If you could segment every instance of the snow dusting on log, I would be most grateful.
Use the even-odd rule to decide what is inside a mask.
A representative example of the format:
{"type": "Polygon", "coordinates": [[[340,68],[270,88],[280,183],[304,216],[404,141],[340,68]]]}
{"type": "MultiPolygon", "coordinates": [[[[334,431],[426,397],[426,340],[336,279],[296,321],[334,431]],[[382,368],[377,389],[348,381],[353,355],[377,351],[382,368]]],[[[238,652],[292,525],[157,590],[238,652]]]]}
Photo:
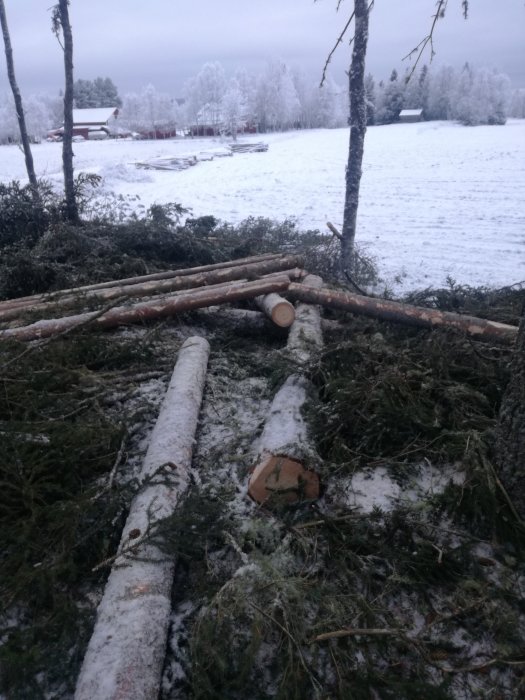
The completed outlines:
{"type": "Polygon", "coordinates": [[[166,644],[171,603],[171,592],[175,561],[147,539],[156,524],[173,513],[188,484],[194,440],[203,391],[209,352],[208,341],[199,337],[191,337],[182,346],[143,464],[141,479],[146,484],[134,499],[122,536],[117,556],[98,610],[96,625],[86,653],[76,689],[75,700],[121,700],[126,699],[155,700],[158,696],[166,644]]]}

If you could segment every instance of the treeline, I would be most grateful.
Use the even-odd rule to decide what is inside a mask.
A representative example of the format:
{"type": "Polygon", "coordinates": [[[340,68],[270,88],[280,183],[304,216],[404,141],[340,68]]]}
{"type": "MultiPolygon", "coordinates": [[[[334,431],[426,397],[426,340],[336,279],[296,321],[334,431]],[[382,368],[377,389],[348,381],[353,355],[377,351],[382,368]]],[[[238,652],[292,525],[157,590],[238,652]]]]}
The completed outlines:
{"type": "MultiPolygon", "coordinates": [[[[122,98],[111,78],[81,79],[75,82],[75,106],[79,108],[121,106],[120,127],[136,131],[211,126],[218,132],[234,133],[249,125],[261,132],[290,129],[327,128],[344,127],[347,123],[349,110],[347,85],[340,85],[329,75],[321,88],[317,80],[298,69],[292,69],[284,61],[276,60],[268,62],[259,76],[240,69],[228,78],[220,62],[206,63],[197,74],[188,81],[180,98],[158,90],[151,83],[138,92],[127,93],[122,98]]],[[[467,64],[460,70],[445,66],[435,70],[424,66],[408,78],[408,73],[401,75],[394,69],[389,78],[378,82],[370,73],[366,80],[368,125],[396,123],[401,109],[423,109],[423,118],[427,120],[456,120],[466,125],[503,124],[508,117],[525,118],[525,88],[511,91],[509,77],[494,70],[482,69],[467,64]]],[[[29,95],[23,99],[28,131],[33,142],[42,139],[50,129],[61,125],[63,117],[63,99],[61,95],[29,95]]],[[[19,131],[12,95],[0,96],[0,143],[19,142],[19,131]]]]}
{"type": "Polygon", "coordinates": [[[401,109],[422,109],[424,120],[455,120],[465,125],[473,126],[483,124],[504,124],[508,116],[525,117],[525,113],[511,96],[510,81],[506,75],[493,70],[475,68],[468,63],[459,71],[451,67],[442,67],[433,73],[426,65],[412,75],[406,73],[404,77],[399,77],[397,71],[393,70],[389,80],[376,84],[373,76],[368,75],[366,81],[368,124],[388,124],[397,121],[401,109]]]}

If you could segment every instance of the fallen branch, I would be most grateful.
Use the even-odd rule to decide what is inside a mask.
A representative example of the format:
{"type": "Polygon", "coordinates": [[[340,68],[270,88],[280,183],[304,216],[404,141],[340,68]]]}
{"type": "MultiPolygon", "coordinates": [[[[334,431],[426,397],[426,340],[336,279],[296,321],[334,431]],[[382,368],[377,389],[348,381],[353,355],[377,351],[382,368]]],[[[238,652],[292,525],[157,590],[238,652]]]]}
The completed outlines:
{"type": "Polygon", "coordinates": [[[291,283],[286,294],[290,299],[321,305],[384,320],[430,328],[441,327],[454,328],[474,338],[489,340],[510,344],[516,340],[518,327],[476,317],[441,311],[382,299],[367,297],[349,292],[342,292],[324,288],[320,289],[313,288],[305,284],[291,283]]]}
{"type": "Polygon", "coordinates": [[[384,628],[345,628],[343,629],[337,630],[320,634],[315,637],[311,640],[311,643],[352,636],[404,636],[405,631],[403,630],[384,628]]]}
{"type": "Polygon", "coordinates": [[[188,311],[218,304],[223,304],[256,297],[262,294],[285,291],[291,283],[289,277],[281,274],[262,280],[251,282],[239,282],[219,286],[219,288],[205,288],[179,293],[171,297],[125,306],[116,307],[97,317],[100,312],[92,312],[54,319],[41,320],[29,325],[0,331],[0,339],[14,338],[20,340],[33,340],[55,335],[88,323],[94,328],[110,328],[122,325],[139,323],[149,320],[172,316],[183,311],[188,311]]]}
{"type": "Polygon", "coordinates": [[[141,476],[146,485],[134,499],[123,532],[116,559],[98,609],[96,624],[83,663],[76,687],[75,700],[114,700],[126,698],[158,698],[166,646],[171,606],[171,591],[175,566],[175,560],[148,540],[147,533],[163,519],[172,515],[188,484],[193,444],[202,397],[209,350],[207,340],[194,336],[183,343],[144,461],[141,476]],[[162,482],[154,481],[160,465],[172,465],[163,472],[162,482]]]}

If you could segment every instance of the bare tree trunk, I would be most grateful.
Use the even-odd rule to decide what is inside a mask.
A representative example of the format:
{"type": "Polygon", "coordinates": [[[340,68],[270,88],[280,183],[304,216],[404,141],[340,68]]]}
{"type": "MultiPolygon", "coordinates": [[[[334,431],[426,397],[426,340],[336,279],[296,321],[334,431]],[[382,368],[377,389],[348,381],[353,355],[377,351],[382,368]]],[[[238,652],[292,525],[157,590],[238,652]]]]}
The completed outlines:
{"type": "Polygon", "coordinates": [[[350,137],[349,154],[346,175],[346,188],[341,248],[341,270],[344,277],[346,272],[351,274],[360,186],[367,118],[365,85],[364,85],[366,53],[367,49],[369,16],[368,0],[354,0],[355,31],[354,42],[349,78],[350,112],[350,137]]]}
{"type": "Polygon", "coordinates": [[[511,367],[511,377],[502,402],[496,444],[496,460],[500,478],[510,496],[521,519],[525,521],[525,315],[520,325],[511,367]]]}
{"type": "Polygon", "coordinates": [[[67,219],[73,223],[79,223],[79,216],[74,183],[73,152],[72,147],[73,125],[73,41],[68,9],[69,0],[59,0],[58,4],[55,9],[57,13],[54,17],[58,19],[62,31],[65,73],[64,114],[63,147],[63,168],[67,219]]]}
{"type": "Polygon", "coordinates": [[[21,95],[15,76],[13,53],[10,38],[5,9],[4,0],[0,0],[0,21],[2,28],[6,59],[8,77],[13,95],[16,111],[28,177],[32,191],[33,201],[39,207],[41,203],[30,144],[24,114],[21,95]]]}

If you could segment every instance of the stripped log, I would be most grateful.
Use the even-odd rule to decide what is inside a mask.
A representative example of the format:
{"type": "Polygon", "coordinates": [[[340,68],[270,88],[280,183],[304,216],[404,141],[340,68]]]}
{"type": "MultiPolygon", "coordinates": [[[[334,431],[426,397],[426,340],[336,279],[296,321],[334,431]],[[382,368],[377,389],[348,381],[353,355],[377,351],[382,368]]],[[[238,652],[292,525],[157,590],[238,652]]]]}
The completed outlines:
{"type": "Polygon", "coordinates": [[[103,282],[66,289],[0,301],[0,308],[10,308],[11,306],[28,303],[35,303],[57,298],[64,295],[77,295],[92,290],[103,289],[118,286],[123,286],[144,283],[150,281],[168,279],[175,277],[197,274],[242,265],[278,259],[284,257],[284,254],[264,254],[256,256],[252,256],[229,261],[194,267],[163,271],[144,275],[103,282]]]}
{"type": "Polygon", "coordinates": [[[255,302],[260,309],[279,327],[284,328],[291,326],[295,318],[295,311],[293,305],[282,297],[275,293],[267,295],[256,297],[255,302]]]}
{"type": "MultiPolygon", "coordinates": [[[[258,503],[265,504],[291,502],[306,498],[315,500],[319,495],[319,476],[308,466],[318,460],[309,438],[308,429],[302,414],[303,407],[307,404],[309,394],[313,389],[309,381],[299,373],[293,373],[284,383],[274,398],[258,446],[258,457],[249,481],[248,493],[258,503]]],[[[287,350],[291,357],[300,365],[311,359],[313,352],[321,348],[323,342],[319,307],[300,303],[296,309],[295,320],[288,335],[287,350]]],[[[310,275],[305,278],[313,287],[322,285],[322,278],[310,275]]]]}
{"type": "Polygon", "coordinates": [[[78,326],[90,324],[91,328],[109,328],[121,325],[140,323],[149,320],[172,316],[180,312],[252,298],[262,294],[285,291],[290,284],[290,278],[282,274],[252,282],[235,282],[215,288],[203,288],[178,293],[174,296],[126,306],[116,307],[101,315],[96,311],[54,319],[41,320],[29,325],[0,331],[0,339],[34,340],[51,336],[71,330],[78,326]]]}
{"type": "MultiPolygon", "coordinates": [[[[195,278],[200,275],[210,275],[213,279],[213,274],[244,267],[253,276],[265,274],[297,266],[302,266],[303,260],[302,256],[265,255],[248,258],[242,258],[225,263],[173,270],[106,282],[67,289],[63,289],[45,294],[35,294],[31,296],[0,301],[0,314],[3,310],[19,307],[32,306],[42,303],[56,302],[64,298],[76,299],[80,297],[88,298],[95,297],[111,289],[120,289],[118,296],[127,292],[123,288],[138,288],[141,284],[148,290],[150,284],[188,277],[195,278]],[[262,271],[258,272],[257,265],[262,265],[262,271]],[[289,260],[281,265],[280,260],[289,260]],[[275,261],[275,267],[270,264],[275,261]]],[[[196,287],[200,284],[190,282],[187,287],[196,287]]],[[[179,283],[182,290],[184,283],[181,279],[179,283]]],[[[245,274],[240,274],[235,279],[242,278],[245,274]]],[[[145,294],[152,293],[147,290],[145,294]]],[[[99,298],[111,298],[102,296],[99,298]]]]}
{"type": "MultiPolygon", "coordinates": [[[[214,306],[208,308],[197,310],[192,313],[192,320],[214,326],[222,326],[227,325],[231,328],[241,331],[250,331],[254,333],[265,333],[272,332],[280,337],[284,337],[287,332],[287,329],[279,327],[272,323],[266,315],[258,311],[247,309],[233,308],[214,306]]],[[[341,331],[344,327],[340,322],[333,320],[325,319],[321,319],[321,328],[324,333],[332,333],[341,331]]]]}
{"type": "Polygon", "coordinates": [[[324,288],[318,289],[303,284],[291,283],[287,291],[287,296],[291,299],[343,310],[379,319],[429,328],[442,327],[454,328],[473,338],[500,342],[510,344],[514,342],[517,336],[518,327],[476,317],[410,305],[398,302],[368,297],[353,293],[337,291],[324,288]]]}
{"type": "Polygon", "coordinates": [[[209,351],[207,340],[193,336],[183,344],[143,463],[141,481],[148,480],[148,484],[134,497],[124,529],[115,561],[97,612],[96,624],[84,658],[75,693],[75,700],[115,700],[119,699],[154,700],[158,698],[167,640],[175,560],[153,544],[150,537],[163,519],[173,515],[178,503],[188,486],[193,444],[202,397],[209,351]]]}
{"type": "MultiPolygon", "coordinates": [[[[22,305],[16,305],[9,308],[0,307],[0,320],[4,321],[17,318],[23,313],[41,311],[54,306],[65,306],[82,302],[100,301],[106,302],[123,297],[138,298],[150,295],[166,294],[174,291],[226,283],[234,280],[259,278],[269,274],[286,271],[289,277],[299,279],[302,275],[301,267],[293,267],[302,264],[303,260],[300,256],[288,256],[277,259],[224,268],[217,270],[159,280],[153,280],[131,285],[115,286],[107,288],[86,291],[82,296],[76,295],[64,295],[37,303],[26,302],[22,305]]],[[[282,304],[294,309],[289,302],[281,298],[282,304]]]]}

